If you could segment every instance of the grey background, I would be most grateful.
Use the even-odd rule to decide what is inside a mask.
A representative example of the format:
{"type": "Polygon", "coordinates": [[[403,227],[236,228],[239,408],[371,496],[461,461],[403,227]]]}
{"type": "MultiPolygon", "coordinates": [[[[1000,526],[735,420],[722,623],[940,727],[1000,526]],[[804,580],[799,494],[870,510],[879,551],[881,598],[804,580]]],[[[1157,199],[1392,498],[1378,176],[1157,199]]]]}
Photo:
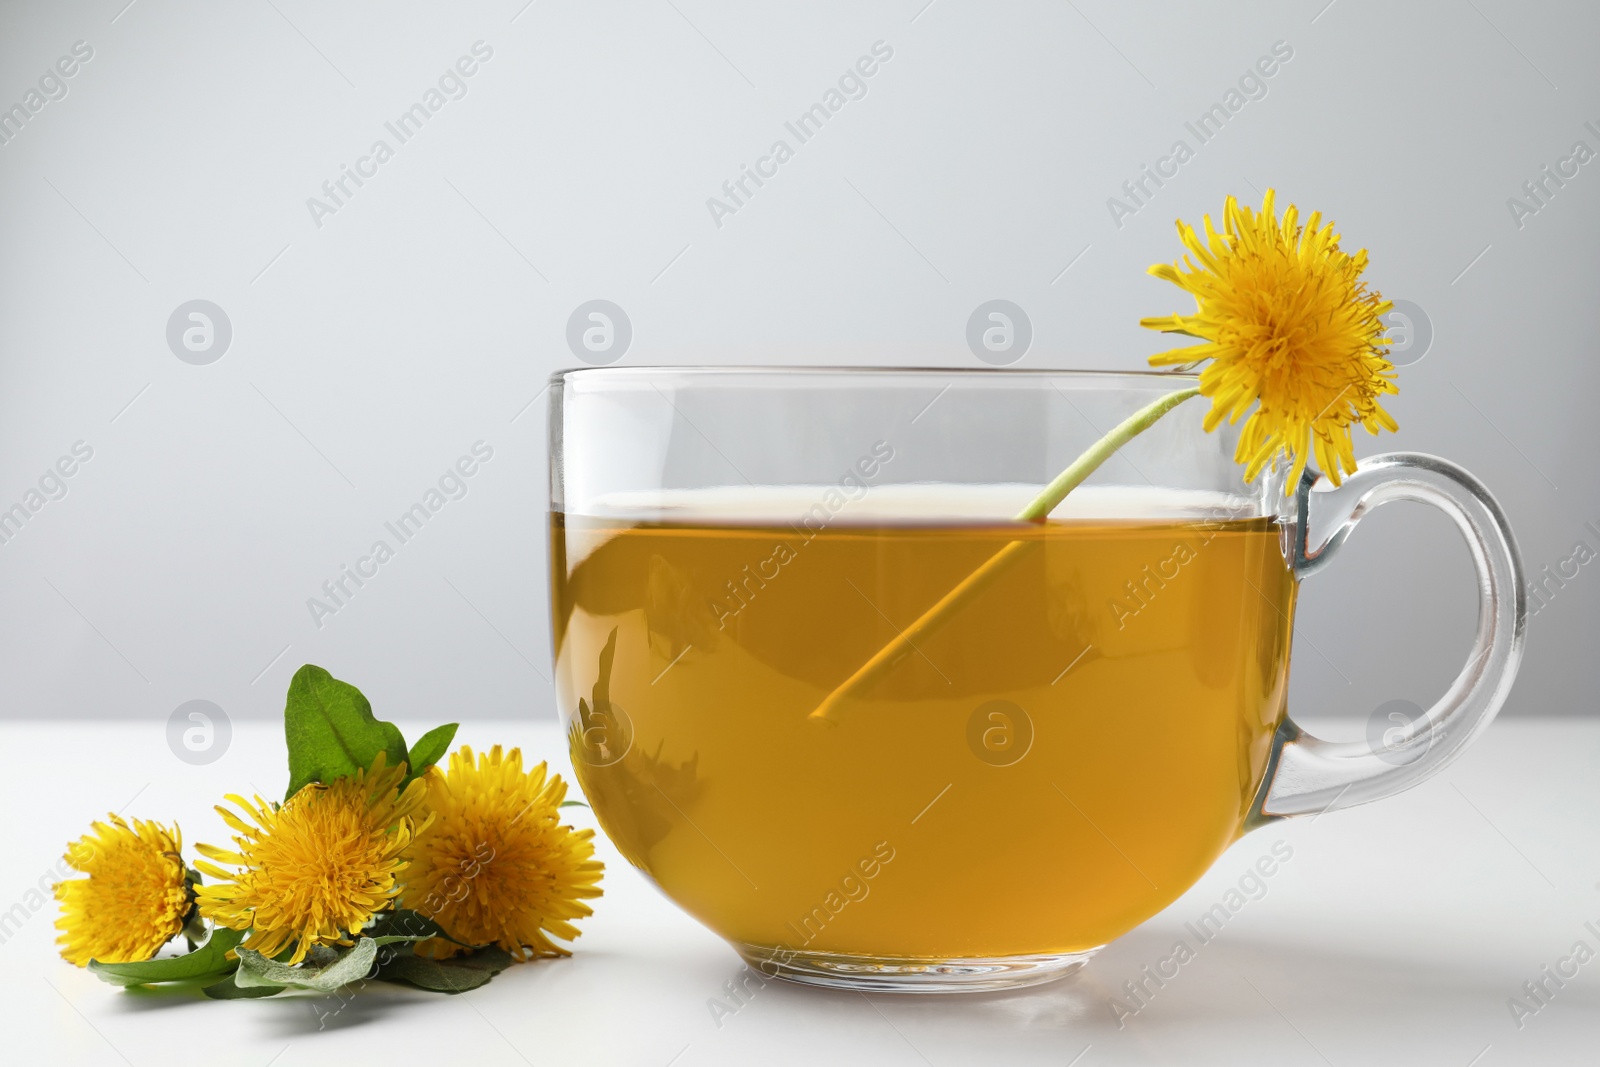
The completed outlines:
{"type": "MultiPolygon", "coordinates": [[[[1488,482],[1512,516],[1531,572],[1600,544],[1593,309],[1600,282],[1600,161],[1588,164],[1519,228],[1507,201],[1581,139],[1600,151],[1599,8],[1575,2],[1306,0],[1293,3],[897,2],[388,3],[107,1],[0,5],[0,108],[17,103],[78,40],[94,55],[0,152],[0,509],[17,502],[80,439],[94,454],[0,551],[0,715],[166,719],[186,700],[212,700],[233,717],[277,715],[289,674],[307,660],[359,683],[390,717],[552,714],[546,610],[544,384],[550,370],[577,363],[565,344],[568,314],[592,298],[616,301],[634,326],[626,363],[785,362],[977,365],[963,334],[977,304],[1005,298],[1027,309],[1035,337],[1020,367],[1138,367],[1161,343],[1136,320],[1187,306],[1143,268],[1178,254],[1172,224],[1267,188],[1337,220],[1349,246],[1371,248],[1373,285],[1423,308],[1435,334],[1426,358],[1402,370],[1398,436],[1358,441],[1360,453],[1409,448],[1450,456],[1488,482]],[[467,487],[319,629],[306,604],[478,440],[494,449],[467,487]],[[894,57],[734,215],[716,225],[705,201],[755,159],[880,39],[894,57]],[[1278,40],[1294,57],[1135,214],[1115,226],[1106,202],[1159,157],[1278,40]],[[306,202],[356,160],[478,40],[493,57],[320,228],[306,202]],[[180,361],[165,338],[173,309],[196,298],[216,302],[232,322],[231,347],[209,366],[180,361]]],[[[1431,702],[1465,655],[1475,602],[1464,548],[1440,517],[1399,505],[1368,519],[1336,568],[1303,587],[1292,709],[1364,717],[1390,699],[1431,702]]],[[[1588,564],[1536,616],[1510,714],[1588,712],[1599,681],[1600,565],[1588,564]]]]}

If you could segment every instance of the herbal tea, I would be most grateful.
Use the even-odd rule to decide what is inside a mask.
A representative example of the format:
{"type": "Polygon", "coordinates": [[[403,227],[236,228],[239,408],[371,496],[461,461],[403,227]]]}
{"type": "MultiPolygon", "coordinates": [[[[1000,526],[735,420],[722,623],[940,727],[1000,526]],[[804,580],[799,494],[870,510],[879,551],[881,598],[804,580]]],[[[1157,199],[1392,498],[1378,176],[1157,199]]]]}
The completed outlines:
{"type": "MultiPolygon", "coordinates": [[[[1046,525],[968,519],[915,521],[922,497],[873,494],[876,511],[806,522],[806,489],[687,494],[606,515],[553,515],[554,618],[559,702],[569,719],[576,772],[607,834],[670,897],[722,936],[747,946],[858,955],[964,958],[1085,951],[1117,937],[1180,896],[1236,837],[1265,771],[1272,733],[1283,716],[1295,586],[1274,521],[1188,497],[1084,488],[1046,525]],[[1015,560],[880,677],[840,700],[825,722],[809,716],[843,681],[993,554],[1020,540],[1015,560]]],[[[985,487],[938,487],[936,499],[985,513],[985,487]]]]}

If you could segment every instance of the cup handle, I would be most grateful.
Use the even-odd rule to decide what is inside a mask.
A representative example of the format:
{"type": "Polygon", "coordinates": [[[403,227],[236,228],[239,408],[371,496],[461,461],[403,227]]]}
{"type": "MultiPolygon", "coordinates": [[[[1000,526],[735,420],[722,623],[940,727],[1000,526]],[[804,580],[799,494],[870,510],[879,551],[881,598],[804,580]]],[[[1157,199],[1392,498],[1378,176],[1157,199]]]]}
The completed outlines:
{"type": "Polygon", "coordinates": [[[1267,818],[1317,813],[1382,799],[1417,785],[1450,763],[1489,725],[1507,697],[1523,653],[1526,623],[1526,595],[1522,565],[1511,528],[1497,501],[1475,477],[1447,460],[1419,453],[1391,453],[1370,458],[1336,488],[1326,477],[1306,472],[1297,491],[1298,514],[1294,533],[1293,570],[1300,579],[1324,568],[1364,513],[1393,499],[1429,502],[1449,515],[1466,540],[1476,572],[1479,600],[1476,634],[1468,661],[1444,695],[1422,716],[1385,734],[1381,748],[1370,742],[1330,742],[1310,735],[1286,718],[1278,734],[1260,815],[1267,818]]]}

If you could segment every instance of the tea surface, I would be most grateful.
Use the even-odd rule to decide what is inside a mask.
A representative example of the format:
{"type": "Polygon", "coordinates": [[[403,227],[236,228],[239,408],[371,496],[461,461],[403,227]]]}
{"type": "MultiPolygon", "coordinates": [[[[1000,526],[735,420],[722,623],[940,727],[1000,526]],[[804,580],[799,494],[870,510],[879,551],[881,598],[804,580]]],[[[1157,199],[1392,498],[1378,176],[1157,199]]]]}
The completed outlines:
{"type": "Polygon", "coordinates": [[[1262,778],[1272,733],[1283,715],[1295,585],[1271,519],[1072,519],[1039,526],[990,522],[835,522],[822,527],[693,518],[649,522],[556,513],[551,521],[558,700],[570,724],[576,773],[603,827],[625,856],[690,913],[728,939],[753,945],[868,955],[980,957],[1086,950],[1120,935],[1181,895],[1235,838],[1262,778]],[[882,677],[841,703],[827,723],[807,717],[830,691],[993,553],[1020,539],[1028,544],[1012,564],[882,677]]]}

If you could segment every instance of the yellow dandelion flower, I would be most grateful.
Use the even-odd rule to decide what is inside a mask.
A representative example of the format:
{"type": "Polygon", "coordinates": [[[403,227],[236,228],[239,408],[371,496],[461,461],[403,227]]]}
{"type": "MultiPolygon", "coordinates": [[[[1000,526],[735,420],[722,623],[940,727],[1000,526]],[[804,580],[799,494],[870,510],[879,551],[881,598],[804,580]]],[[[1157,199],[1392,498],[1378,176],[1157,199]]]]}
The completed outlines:
{"type": "Polygon", "coordinates": [[[1197,313],[1141,319],[1144,328],[1195,335],[1206,343],[1163,352],[1149,361],[1156,366],[1209,361],[1200,376],[1200,392],[1213,402],[1203,424],[1209,432],[1226,417],[1231,424],[1255,406],[1236,448],[1236,460],[1247,466],[1247,482],[1282,452],[1293,459],[1287,488],[1291,493],[1312,454],[1335,485],[1356,467],[1349,428],[1358,423],[1373,434],[1398,427],[1379,403],[1381,395],[1397,393],[1383,317],[1393,306],[1361,281],[1368,252],[1343,253],[1332,224],[1322,225],[1321,213],[1313,213],[1302,228],[1297,207],[1290,205],[1279,221],[1270,188],[1259,213],[1227,197],[1221,234],[1204,217],[1204,239],[1180,219],[1179,234],[1189,252],[1179,264],[1156,264],[1148,272],[1193,294],[1197,313]]]}
{"type": "Polygon", "coordinates": [[[413,816],[427,791],[420,778],[399,792],[404,767],[385,768],[381,752],[370,770],[323,784],[308,784],[279,808],[256,796],[254,804],[237,795],[227,796],[250,821],[219,805],[216,810],[237,833],[234,852],[202,844],[196,850],[212,860],[242,868],[235,873],[202,861],[196,864],[201,872],[222,881],[197,887],[201,916],[223,927],[252,931],[242,945],[274,958],[292,944],[291,964],[301,962],[314,945],[345,945],[380,912],[387,910],[400,892],[396,875],[406,865],[401,856],[416,831],[413,816]]]}
{"type": "Polygon", "coordinates": [[[181,831],[175,826],[170,830],[155,822],[135,820],[131,825],[113,813],[108,823],[94,822],[91,831],[70,846],[64,858],[70,867],[88,876],[56,883],[53,894],[64,912],[54,926],[63,932],[57,939],[63,958],[80,967],[92,960],[118,963],[148,960],[183,928],[191,906],[186,870],[181,857],[181,831]]]}
{"type": "MultiPolygon", "coordinates": [[[[566,784],[542,763],[524,773],[520,749],[504,755],[499,745],[474,759],[472,748],[466,745],[450,757],[448,774],[434,766],[426,776],[431,824],[417,834],[406,856],[411,862],[401,903],[433,920],[455,939],[471,944],[495,944],[520,958],[569,955],[549,938],[571,941],[580,934],[571,921],[593,914],[583,899],[599,897],[603,864],[593,858],[592,829],[579,831],[560,823],[559,807],[566,794],[566,784]]],[[[437,939],[419,944],[417,953],[441,959],[463,950],[437,939]]]]}

